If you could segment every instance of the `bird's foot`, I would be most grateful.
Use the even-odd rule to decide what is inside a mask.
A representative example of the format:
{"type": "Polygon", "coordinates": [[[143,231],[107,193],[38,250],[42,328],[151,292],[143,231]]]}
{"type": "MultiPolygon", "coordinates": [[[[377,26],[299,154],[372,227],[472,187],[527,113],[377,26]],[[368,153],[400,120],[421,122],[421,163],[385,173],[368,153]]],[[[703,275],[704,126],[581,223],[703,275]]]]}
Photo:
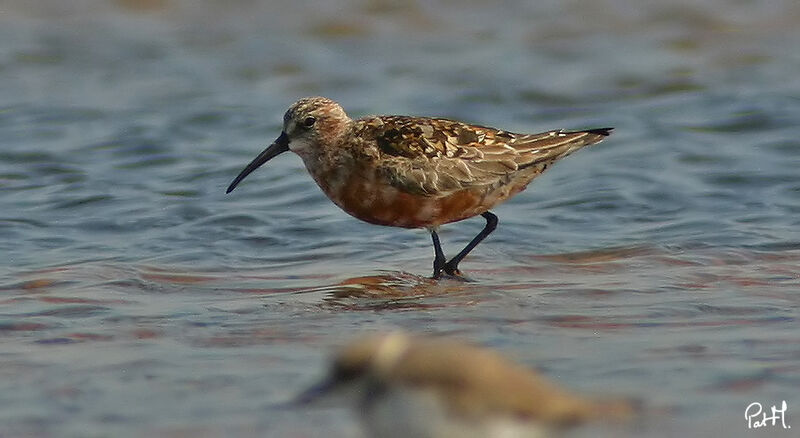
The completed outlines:
{"type": "Polygon", "coordinates": [[[442,269],[445,273],[451,276],[462,276],[461,272],[458,268],[458,264],[452,264],[451,262],[446,262],[442,268],[442,269]]]}
{"type": "Polygon", "coordinates": [[[434,280],[453,280],[465,282],[472,282],[472,280],[463,274],[459,269],[449,271],[445,270],[437,273],[435,271],[434,274],[431,278],[434,280]]]}

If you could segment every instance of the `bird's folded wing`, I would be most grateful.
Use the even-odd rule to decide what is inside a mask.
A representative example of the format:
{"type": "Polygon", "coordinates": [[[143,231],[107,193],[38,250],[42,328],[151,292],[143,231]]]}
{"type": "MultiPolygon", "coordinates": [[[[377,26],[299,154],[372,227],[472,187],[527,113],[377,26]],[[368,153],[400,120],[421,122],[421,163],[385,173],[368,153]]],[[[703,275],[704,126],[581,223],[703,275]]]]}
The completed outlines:
{"type": "Polygon", "coordinates": [[[446,119],[415,118],[400,116],[385,116],[379,118],[380,126],[375,132],[375,143],[382,158],[379,164],[382,173],[392,185],[404,191],[422,195],[441,196],[466,188],[496,184],[520,170],[542,163],[551,163],[586,145],[597,143],[610,133],[608,128],[585,131],[552,131],[536,134],[517,134],[481,126],[470,125],[446,119]]]}

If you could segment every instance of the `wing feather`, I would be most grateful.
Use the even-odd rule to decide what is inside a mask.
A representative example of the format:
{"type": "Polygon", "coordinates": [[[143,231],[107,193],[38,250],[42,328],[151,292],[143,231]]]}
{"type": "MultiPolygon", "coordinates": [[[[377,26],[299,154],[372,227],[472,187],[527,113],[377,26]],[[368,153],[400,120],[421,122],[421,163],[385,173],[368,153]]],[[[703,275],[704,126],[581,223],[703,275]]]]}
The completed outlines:
{"type": "MultiPolygon", "coordinates": [[[[381,172],[393,186],[411,193],[433,196],[441,196],[470,187],[494,185],[514,177],[515,173],[532,166],[551,163],[585,146],[599,142],[610,133],[611,127],[584,131],[569,131],[557,130],[534,134],[517,134],[482,126],[464,124],[453,120],[399,116],[377,116],[360,119],[356,122],[361,131],[360,136],[374,138],[374,142],[370,142],[378,151],[380,158],[377,162],[381,172]]],[[[529,173],[531,179],[539,173],[529,173]]]]}

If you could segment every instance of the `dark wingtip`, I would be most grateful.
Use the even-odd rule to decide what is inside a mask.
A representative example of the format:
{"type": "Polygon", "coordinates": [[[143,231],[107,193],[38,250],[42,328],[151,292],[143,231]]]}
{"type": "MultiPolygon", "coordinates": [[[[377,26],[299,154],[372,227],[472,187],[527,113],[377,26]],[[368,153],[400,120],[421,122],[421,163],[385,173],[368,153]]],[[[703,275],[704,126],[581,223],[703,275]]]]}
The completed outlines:
{"type": "Polygon", "coordinates": [[[606,127],[604,128],[599,128],[587,130],[585,132],[598,135],[605,136],[609,136],[614,128],[612,127],[606,127]]]}

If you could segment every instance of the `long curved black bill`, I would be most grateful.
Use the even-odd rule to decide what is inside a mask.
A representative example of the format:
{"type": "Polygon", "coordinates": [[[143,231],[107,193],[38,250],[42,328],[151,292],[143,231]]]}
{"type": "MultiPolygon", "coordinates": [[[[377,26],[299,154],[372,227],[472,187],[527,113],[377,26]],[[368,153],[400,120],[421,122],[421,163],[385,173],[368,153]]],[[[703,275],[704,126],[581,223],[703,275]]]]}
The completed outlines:
{"type": "Polygon", "coordinates": [[[316,384],[315,384],[298,395],[293,400],[288,403],[291,405],[300,406],[316,404],[323,400],[335,390],[337,386],[336,382],[329,378],[316,384]]]}
{"type": "Polygon", "coordinates": [[[280,136],[267,148],[263,151],[243,169],[227,188],[226,193],[230,193],[246,176],[271,159],[280,154],[289,150],[289,140],[287,135],[285,132],[281,132],[280,136]]]}

